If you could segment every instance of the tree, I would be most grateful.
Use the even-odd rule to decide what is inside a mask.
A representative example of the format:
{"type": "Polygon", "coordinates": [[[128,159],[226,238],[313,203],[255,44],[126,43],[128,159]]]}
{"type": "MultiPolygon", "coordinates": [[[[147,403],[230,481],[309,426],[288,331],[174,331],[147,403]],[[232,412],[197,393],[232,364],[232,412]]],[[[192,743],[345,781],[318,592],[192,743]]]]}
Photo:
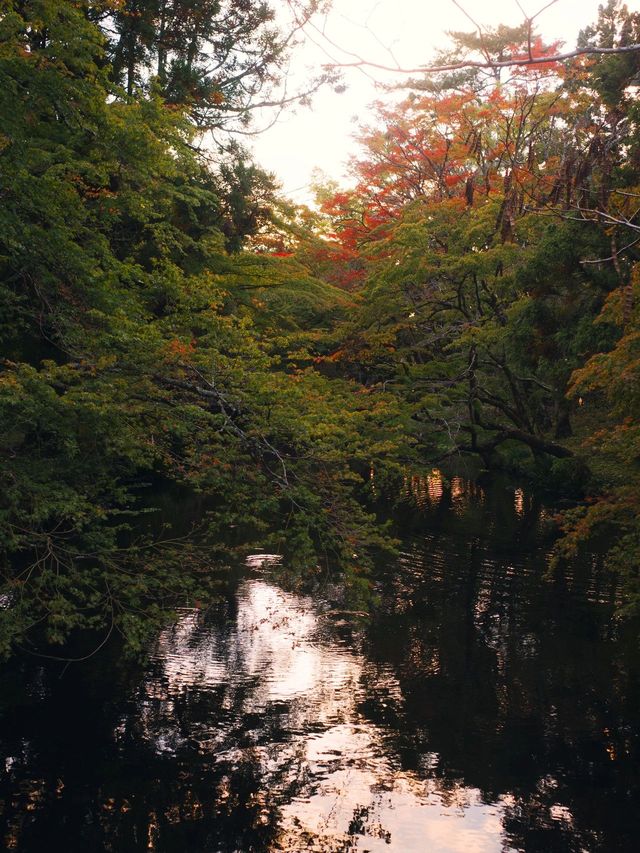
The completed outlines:
{"type": "Polygon", "coordinates": [[[424,456],[431,461],[457,452],[480,453],[487,467],[508,464],[557,484],[563,481],[591,493],[589,502],[566,514],[558,555],[572,554],[596,537],[609,537],[608,565],[627,577],[631,604],[638,602],[638,444],[634,428],[637,320],[634,298],[638,265],[638,113],[633,94],[639,78],[639,18],[618,2],[601,7],[598,22],[581,33],[578,50],[562,55],[536,41],[531,18],[508,45],[505,28],[455,35],[454,49],[405,83],[411,94],[396,107],[378,107],[380,124],[361,133],[364,154],[355,164],[353,189],[335,192],[324,208],[334,219],[337,239],[363,257],[366,271],[362,305],[356,319],[347,325],[331,359],[370,385],[394,389],[409,405],[424,456]]]}
{"type": "MultiPolygon", "coordinates": [[[[534,26],[537,19],[559,0],[552,0],[529,17],[523,12],[524,19],[522,25],[516,28],[508,28],[502,25],[497,28],[484,27],[474,20],[461,3],[452,0],[453,4],[465,15],[475,28],[471,33],[452,33],[458,49],[438,54],[435,60],[412,68],[402,67],[395,61],[393,65],[380,64],[358,56],[354,61],[328,63],[327,68],[371,68],[405,75],[416,74],[435,75],[462,72],[483,72],[495,79],[499,79],[501,70],[506,70],[546,67],[550,64],[563,63],[586,56],[599,57],[613,56],[620,57],[636,54],[640,51],[640,43],[626,32],[624,43],[616,42],[614,29],[609,31],[614,43],[604,44],[583,39],[574,50],[559,52],[560,45],[555,45],[555,49],[543,48],[534,26]],[[506,45],[504,39],[505,35],[511,36],[506,45]]],[[[624,15],[628,15],[627,7],[622,5],[619,0],[608,0],[607,11],[603,13],[603,18],[615,16],[617,9],[624,15]]]]}
{"type": "Polygon", "coordinates": [[[252,111],[267,107],[279,109],[285,104],[306,99],[323,84],[336,79],[336,72],[323,72],[298,92],[287,91],[286,79],[288,62],[301,30],[323,6],[322,0],[292,1],[290,19],[282,26],[276,20],[276,8],[262,0],[197,0],[127,0],[123,3],[89,6],[89,16],[98,23],[107,41],[106,58],[110,61],[112,81],[123,87],[130,98],[138,87],[144,91],[155,85],[169,103],[187,106],[191,118],[200,130],[246,127],[252,111]]]}
{"type": "Polygon", "coordinates": [[[0,366],[0,544],[4,606],[0,610],[0,652],[5,655],[17,644],[41,651],[43,641],[60,647],[44,653],[66,657],[69,638],[85,638],[79,659],[93,654],[117,631],[137,651],[175,603],[213,594],[212,557],[229,559],[228,528],[241,524],[247,540],[267,541],[283,512],[298,561],[315,567],[321,554],[343,557],[355,589],[367,591],[365,538],[374,546],[384,539],[354,495],[366,482],[358,471],[391,453],[398,436],[396,404],[391,398],[370,400],[351,382],[330,383],[313,368],[313,328],[343,310],[345,295],[313,278],[302,265],[239,250],[243,240],[263,225],[272,188],[269,177],[244,161],[239,148],[213,172],[194,143],[197,130],[186,107],[175,107],[155,89],[113,99],[101,34],[79,5],[64,0],[32,5],[12,4],[0,21],[0,111],[4,118],[0,163],[2,190],[0,273],[4,325],[0,366]],[[208,521],[201,511],[199,532],[184,543],[175,527],[165,543],[145,522],[144,485],[151,482],[203,495],[215,510],[208,521]]]}

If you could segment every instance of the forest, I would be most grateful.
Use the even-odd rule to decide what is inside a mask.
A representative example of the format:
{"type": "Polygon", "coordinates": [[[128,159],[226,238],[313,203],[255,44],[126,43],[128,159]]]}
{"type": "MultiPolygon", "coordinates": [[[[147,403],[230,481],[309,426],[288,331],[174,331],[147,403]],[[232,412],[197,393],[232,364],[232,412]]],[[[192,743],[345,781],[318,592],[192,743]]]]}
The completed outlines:
{"type": "Polygon", "coordinates": [[[330,569],[347,582],[353,607],[369,607],[372,563],[396,546],[389,512],[407,476],[469,460],[485,475],[500,471],[548,496],[558,534],[547,573],[558,573],[579,553],[598,553],[602,571],[621,578],[620,619],[635,620],[640,595],[640,50],[640,14],[612,0],[581,30],[578,55],[559,62],[557,49],[527,27],[498,27],[485,34],[454,32],[435,73],[406,77],[360,130],[349,185],[319,181],[314,208],[283,199],[275,178],[257,165],[241,141],[255,111],[308,100],[319,87],[342,87],[338,69],[323,69],[298,92],[285,89],[287,62],[300,29],[320,3],[297,3],[294,27],[283,28],[271,3],[249,0],[1,0],[0,32],[0,656],[33,650],[56,657],[91,655],[115,633],[131,653],[140,653],[177,607],[216,595],[210,565],[226,565],[253,546],[285,554],[292,571],[310,575],[330,569]],[[187,525],[164,521],[160,508],[166,494],[195,509],[187,525]]]}

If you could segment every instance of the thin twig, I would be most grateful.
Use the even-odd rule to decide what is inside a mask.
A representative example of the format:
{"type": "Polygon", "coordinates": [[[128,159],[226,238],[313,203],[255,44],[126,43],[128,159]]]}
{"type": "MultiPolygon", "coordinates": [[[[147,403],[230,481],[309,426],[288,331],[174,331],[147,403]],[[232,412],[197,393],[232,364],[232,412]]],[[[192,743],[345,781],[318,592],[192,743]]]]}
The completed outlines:
{"type": "MultiPolygon", "coordinates": [[[[600,264],[615,260],[614,259],[614,255],[608,256],[610,257],[597,259],[581,260],[580,263],[582,265],[600,264]]],[[[640,238],[637,238],[623,247],[619,249],[617,249],[616,254],[617,255],[636,245],[640,240],[640,238]]]]}

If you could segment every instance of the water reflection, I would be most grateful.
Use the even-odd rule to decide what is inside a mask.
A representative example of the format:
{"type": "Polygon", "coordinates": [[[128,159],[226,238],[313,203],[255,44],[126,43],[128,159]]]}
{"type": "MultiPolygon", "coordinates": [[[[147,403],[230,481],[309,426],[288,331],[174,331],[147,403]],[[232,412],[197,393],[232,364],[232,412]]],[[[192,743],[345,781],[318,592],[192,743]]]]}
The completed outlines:
{"type": "Polygon", "coordinates": [[[459,476],[453,476],[449,479],[445,478],[443,472],[438,469],[434,469],[425,475],[421,474],[407,475],[403,478],[402,496],[420,509],[435,509],[442,505],[449,506],[458,514],[467,512],[471,504],[481,505],[484,499],[484,489],[475,481],[459,476]]]}
{"type": "Polygon", "coordinates": [[[145,682],[142,719],[144,733],[160,753],[184,743],[183,716],[175,712],[187,693],[195,705],[198,693],[218,691],[219,709],[232,713],[214,717],[195,715],[189,720],[188,737],[231,775],[249,761],[255,769],[258,783],[252,797],[263,805],[262,822],[271,823],[270,811],[276,806],[278,813],[273,849],[354,850],[360,837],[367,850],[423,851],[428,850],[491,851],[511,849],[505,839],[501,818],[505,803],[484,801],[478,790],[461,784],[445,788],[428,773],[439,763],[439,757],[430,752],[415,772],[404,769],[394,746],[395,727],[403,717],[403,695],[392,668],[381,664],[373,666],[358,648],[363,638],[339,636],[330,617],[317,610],[311,600],[291,595],[260,579],[243,582],[238,591],[236,617],[232,626],[203,624],[197,612],[187,612],[159,640],[154,676],[145,682]],[[372,707],[388,721],[373,723],[365,711],[372,707]],[[282,790],[282,779],[296,780],[290,795],[282,790]],[[277,718],[276,737],[273,732],[273,717],[277,718]]]}
{"type": "Polygon", "coordinates": [[[548,544],[535,500],[508,489],[474,491],[467,482],[436,479],[414,487],[429,503],[412,518],[398,559],[375,575],[379,606],[367,627],[351,621],[324,589],[310,598],[278,588],[279,555],[253,555],[245,578],[214,610],[185,610],[159,637],[150,663],[140,670],[118,658],[67,669],[28,665],[4,679],[0,700],[0,834],[5,848],[32,853],[111,851],[115,853],[234,853],[384,851],[403,853],[482,851],[557,853],[636,851],[640,744],[640,688],[638,647],[618,636],[611,615],[616,587],[591,559],[551,583],[542,581],[548,544]]]}

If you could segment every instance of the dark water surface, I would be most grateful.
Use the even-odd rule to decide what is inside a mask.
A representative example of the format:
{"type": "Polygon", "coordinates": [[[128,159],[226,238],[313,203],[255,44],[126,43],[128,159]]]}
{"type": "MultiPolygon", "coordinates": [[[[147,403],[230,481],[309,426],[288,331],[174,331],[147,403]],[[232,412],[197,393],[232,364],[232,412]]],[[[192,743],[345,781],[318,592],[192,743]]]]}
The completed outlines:
{"type": "Polygon", "coordinates": [[[329,586],[311,597],[279,588],[277,560],[254,555],[229,599],[210,611],[186,610],[159,638],[149,665],[141,669],[106,655],[82,666],[31,665],[4,677],[0,705],[0,832],[6,848],[31,853],[156,850],[165,853],[300,851],[395,851],[399,853],[521,851],[635,851],[640,849],[640,789],[638,767],[640,719],[639,658],[636,642],[619,635],[611,614],[616,593],[611,579],[597,571],[593,560],[554,582],[542,581],[546,549],[544,511],[523,491],[499,487],[487,492],[455,478],[448,487],[436,476],[408,481],[405,488],[421,512],[407,507],[402,555],[378,572],[379,607],[368,625],[340,608],[329,586]]]}

